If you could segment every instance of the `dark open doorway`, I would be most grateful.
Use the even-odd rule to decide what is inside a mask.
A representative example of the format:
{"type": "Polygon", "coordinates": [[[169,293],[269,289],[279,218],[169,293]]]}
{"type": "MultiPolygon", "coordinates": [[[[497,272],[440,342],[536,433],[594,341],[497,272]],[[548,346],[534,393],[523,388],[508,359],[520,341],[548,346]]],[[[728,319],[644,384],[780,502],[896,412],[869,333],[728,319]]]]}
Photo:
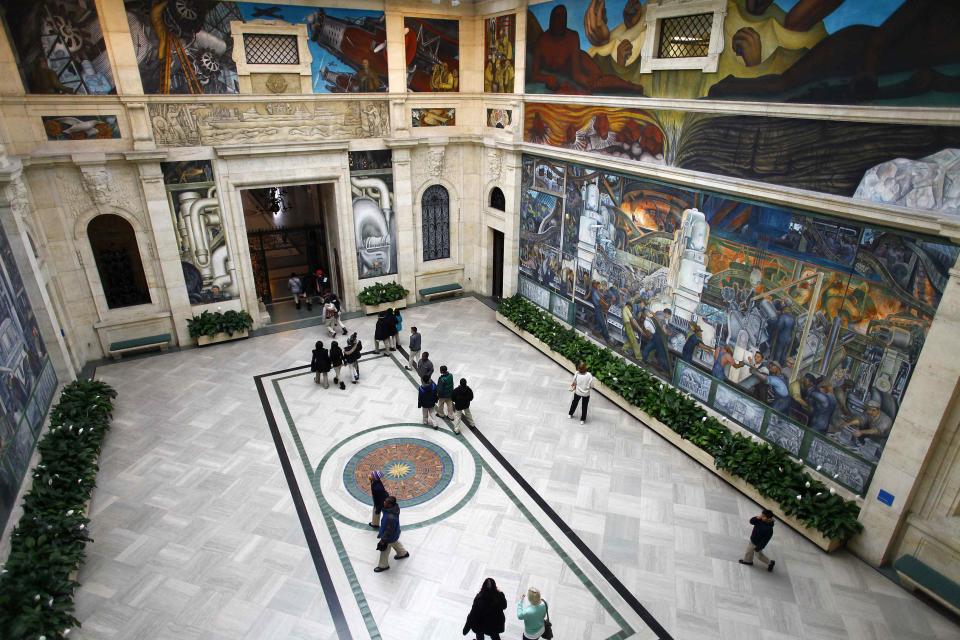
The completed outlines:
{"type": "Polygon", "coordinates": [[[491,270],[492,278],[491,294],[494,299],[499,301],[503,296],[504,247],[504,234],[498,230],[491,229],[492,235],[492,266],[491,270]]]}

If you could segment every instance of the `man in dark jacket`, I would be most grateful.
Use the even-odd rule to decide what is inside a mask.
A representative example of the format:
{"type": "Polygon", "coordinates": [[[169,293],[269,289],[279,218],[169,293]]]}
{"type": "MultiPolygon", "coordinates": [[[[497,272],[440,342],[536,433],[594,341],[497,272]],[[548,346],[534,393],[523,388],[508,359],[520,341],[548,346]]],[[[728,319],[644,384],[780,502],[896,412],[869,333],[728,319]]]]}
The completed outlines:
{"type": "Polygon", "coordinates": [[[738,560],[740,564],[748,565],[752,565],[755,554],[757,559],[767,565],[767,571],[772,572],[776,562],[766,557],[762,552],[772,537],[774,524],[775,524],[773,511],[764,508],[760,516],[751,518],[750,523],[753,527],[749,542],[743,559],[738,560]]]}
{"type": "Polygon", "coordinates": [[[331,369],[331,361],[327,350],[323,345],[322,341],[315,342],[315,348],[312,353],[311,366],[311,371],[315,373],[315,384],[322,384],[324,388],[329,388],[328,374],[331,369]]]}
{"type": "Polygon", "coordinates": [[[358,340],[356,332],[349,337],[346,349],[344,351],[344,361],[352,371],[352,383],[355,384],[359,381],[359,361],[362,351],[362,343],[358,340]]]}
{"type": "Polygon", "coordinates": [[[445,365],[441,365],[440,370],[440,375],[437,382],[437,388],[438,402],[437,413],[438,417],[452,419],[454,418],[454,408],[452,400],[452,395],[454,388],[454,378],[445,365]]]}
{"type": "Polygon", "coordinates": [[[385,348],[390,347],[390,338],[395,328],[395,320],[392,316],[388,318],[386,311],[381,311],[378,316],[375,327],[375,351],[379,354],[381,342],[385,348]]]}
{"type": "Polygon", "coordinates": [[[434,366],[432,362],[429,358],[429,352],[423,352],[421,358],[417,363],[417,372],[420,378],[426,377],[431,379],[434,372],[434,366]]]}
{"type": "Polygon", "coordinates": [[[380,529],[381,518],[384,502],[389,495],[382,482],[383,473],[379,470],[374,470],[369,475],[369,479],[371,483],[371,493],[373,501],[372,519],[368,526],[376,529],[380,529]]]}
{"type": "Polygon", "coordinates": [[[461,424],[465,422],[469,427],[473,428],[477,427],[475,421],[470,411],[470,404],[473,399],[473,392],[467,385],[467,379],[461,378],[459,382],[459,386],[455,388],[452,394],[452,398],[454,405],[456,418],[453,427],[454,431],[459,434],[461,429],[461,424]]]}
{"type": "Polygon", "coordinates": [[[428,376],[423,376],[421,385],[418,388],[418,408],[422,408],[422,420],[423,424],[433,426],[435,430],[439,428],[437,424],[433,422],[430,415],[431,411],[435,407],[437,400],[437,387],[428,376]]]}
{"type": "Polygon", "coordinates": [[[400,534],[399,507],[394,496],[389,496],[384,500],[383,511],[383,517],[379,529],[378,537],[380,541],[377,548],[380,552],[378,566],[373,570],[378,573],[389,569],[388,559],[391,546],[395,553],[394,559],[403,559],[408,558],[410,554],[399,541],[400,534]]]}

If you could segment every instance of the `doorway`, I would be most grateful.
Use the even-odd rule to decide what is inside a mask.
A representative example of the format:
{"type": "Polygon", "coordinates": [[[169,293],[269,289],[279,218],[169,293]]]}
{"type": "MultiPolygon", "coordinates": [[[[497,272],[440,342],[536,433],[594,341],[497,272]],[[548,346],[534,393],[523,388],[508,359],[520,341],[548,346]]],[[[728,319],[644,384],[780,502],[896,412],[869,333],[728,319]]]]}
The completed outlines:
{"type": "Polygon", "coordinates": [[[494,229],[490,229],[493,235],[492,240],[493,255],[492,258],[492,279],[491,294],[494,299],[498,301],[502,299],[503,293],[504,252],[504,234],[494,229]]]}

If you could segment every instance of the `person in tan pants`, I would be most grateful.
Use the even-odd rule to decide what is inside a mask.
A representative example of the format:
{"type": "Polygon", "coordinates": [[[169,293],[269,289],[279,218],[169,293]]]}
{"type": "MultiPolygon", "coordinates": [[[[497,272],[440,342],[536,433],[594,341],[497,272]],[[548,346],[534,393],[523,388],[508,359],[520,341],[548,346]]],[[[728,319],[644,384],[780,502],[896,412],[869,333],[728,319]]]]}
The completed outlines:
{"type": "Polygon", "coordinates": [[[399,508],[396,502],[396,497],[388,496],[385,500],[383,506],[383,512],[378,535],[379,541],[377,548],[380,552],[378,566],[373,570],[378,573],[391,569],[388,562],[391,547],[395,553],[394,559],[407,559],[410,554],[399,541],[400,533],[399,508]]]}

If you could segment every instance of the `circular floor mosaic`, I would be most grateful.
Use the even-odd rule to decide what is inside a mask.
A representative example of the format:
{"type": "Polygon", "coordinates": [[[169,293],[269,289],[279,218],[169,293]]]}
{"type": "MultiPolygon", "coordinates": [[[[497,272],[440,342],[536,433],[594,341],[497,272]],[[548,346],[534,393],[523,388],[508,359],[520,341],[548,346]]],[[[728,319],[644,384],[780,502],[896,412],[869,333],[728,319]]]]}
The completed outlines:
{"type": "Polygon", "coordinates": [[[435,443],[416,438],[391,438],[368,445],[352,456],[344,469],[343,479],[347,491],[357,499],[367,504],[371,502],[369,475],[374,469],[383,472],[383,483],[389,494],[397,497],[401,508],[421,504],[436,496],[448,486],[453,476],[454,466],[450,455],[435,443]]]}

